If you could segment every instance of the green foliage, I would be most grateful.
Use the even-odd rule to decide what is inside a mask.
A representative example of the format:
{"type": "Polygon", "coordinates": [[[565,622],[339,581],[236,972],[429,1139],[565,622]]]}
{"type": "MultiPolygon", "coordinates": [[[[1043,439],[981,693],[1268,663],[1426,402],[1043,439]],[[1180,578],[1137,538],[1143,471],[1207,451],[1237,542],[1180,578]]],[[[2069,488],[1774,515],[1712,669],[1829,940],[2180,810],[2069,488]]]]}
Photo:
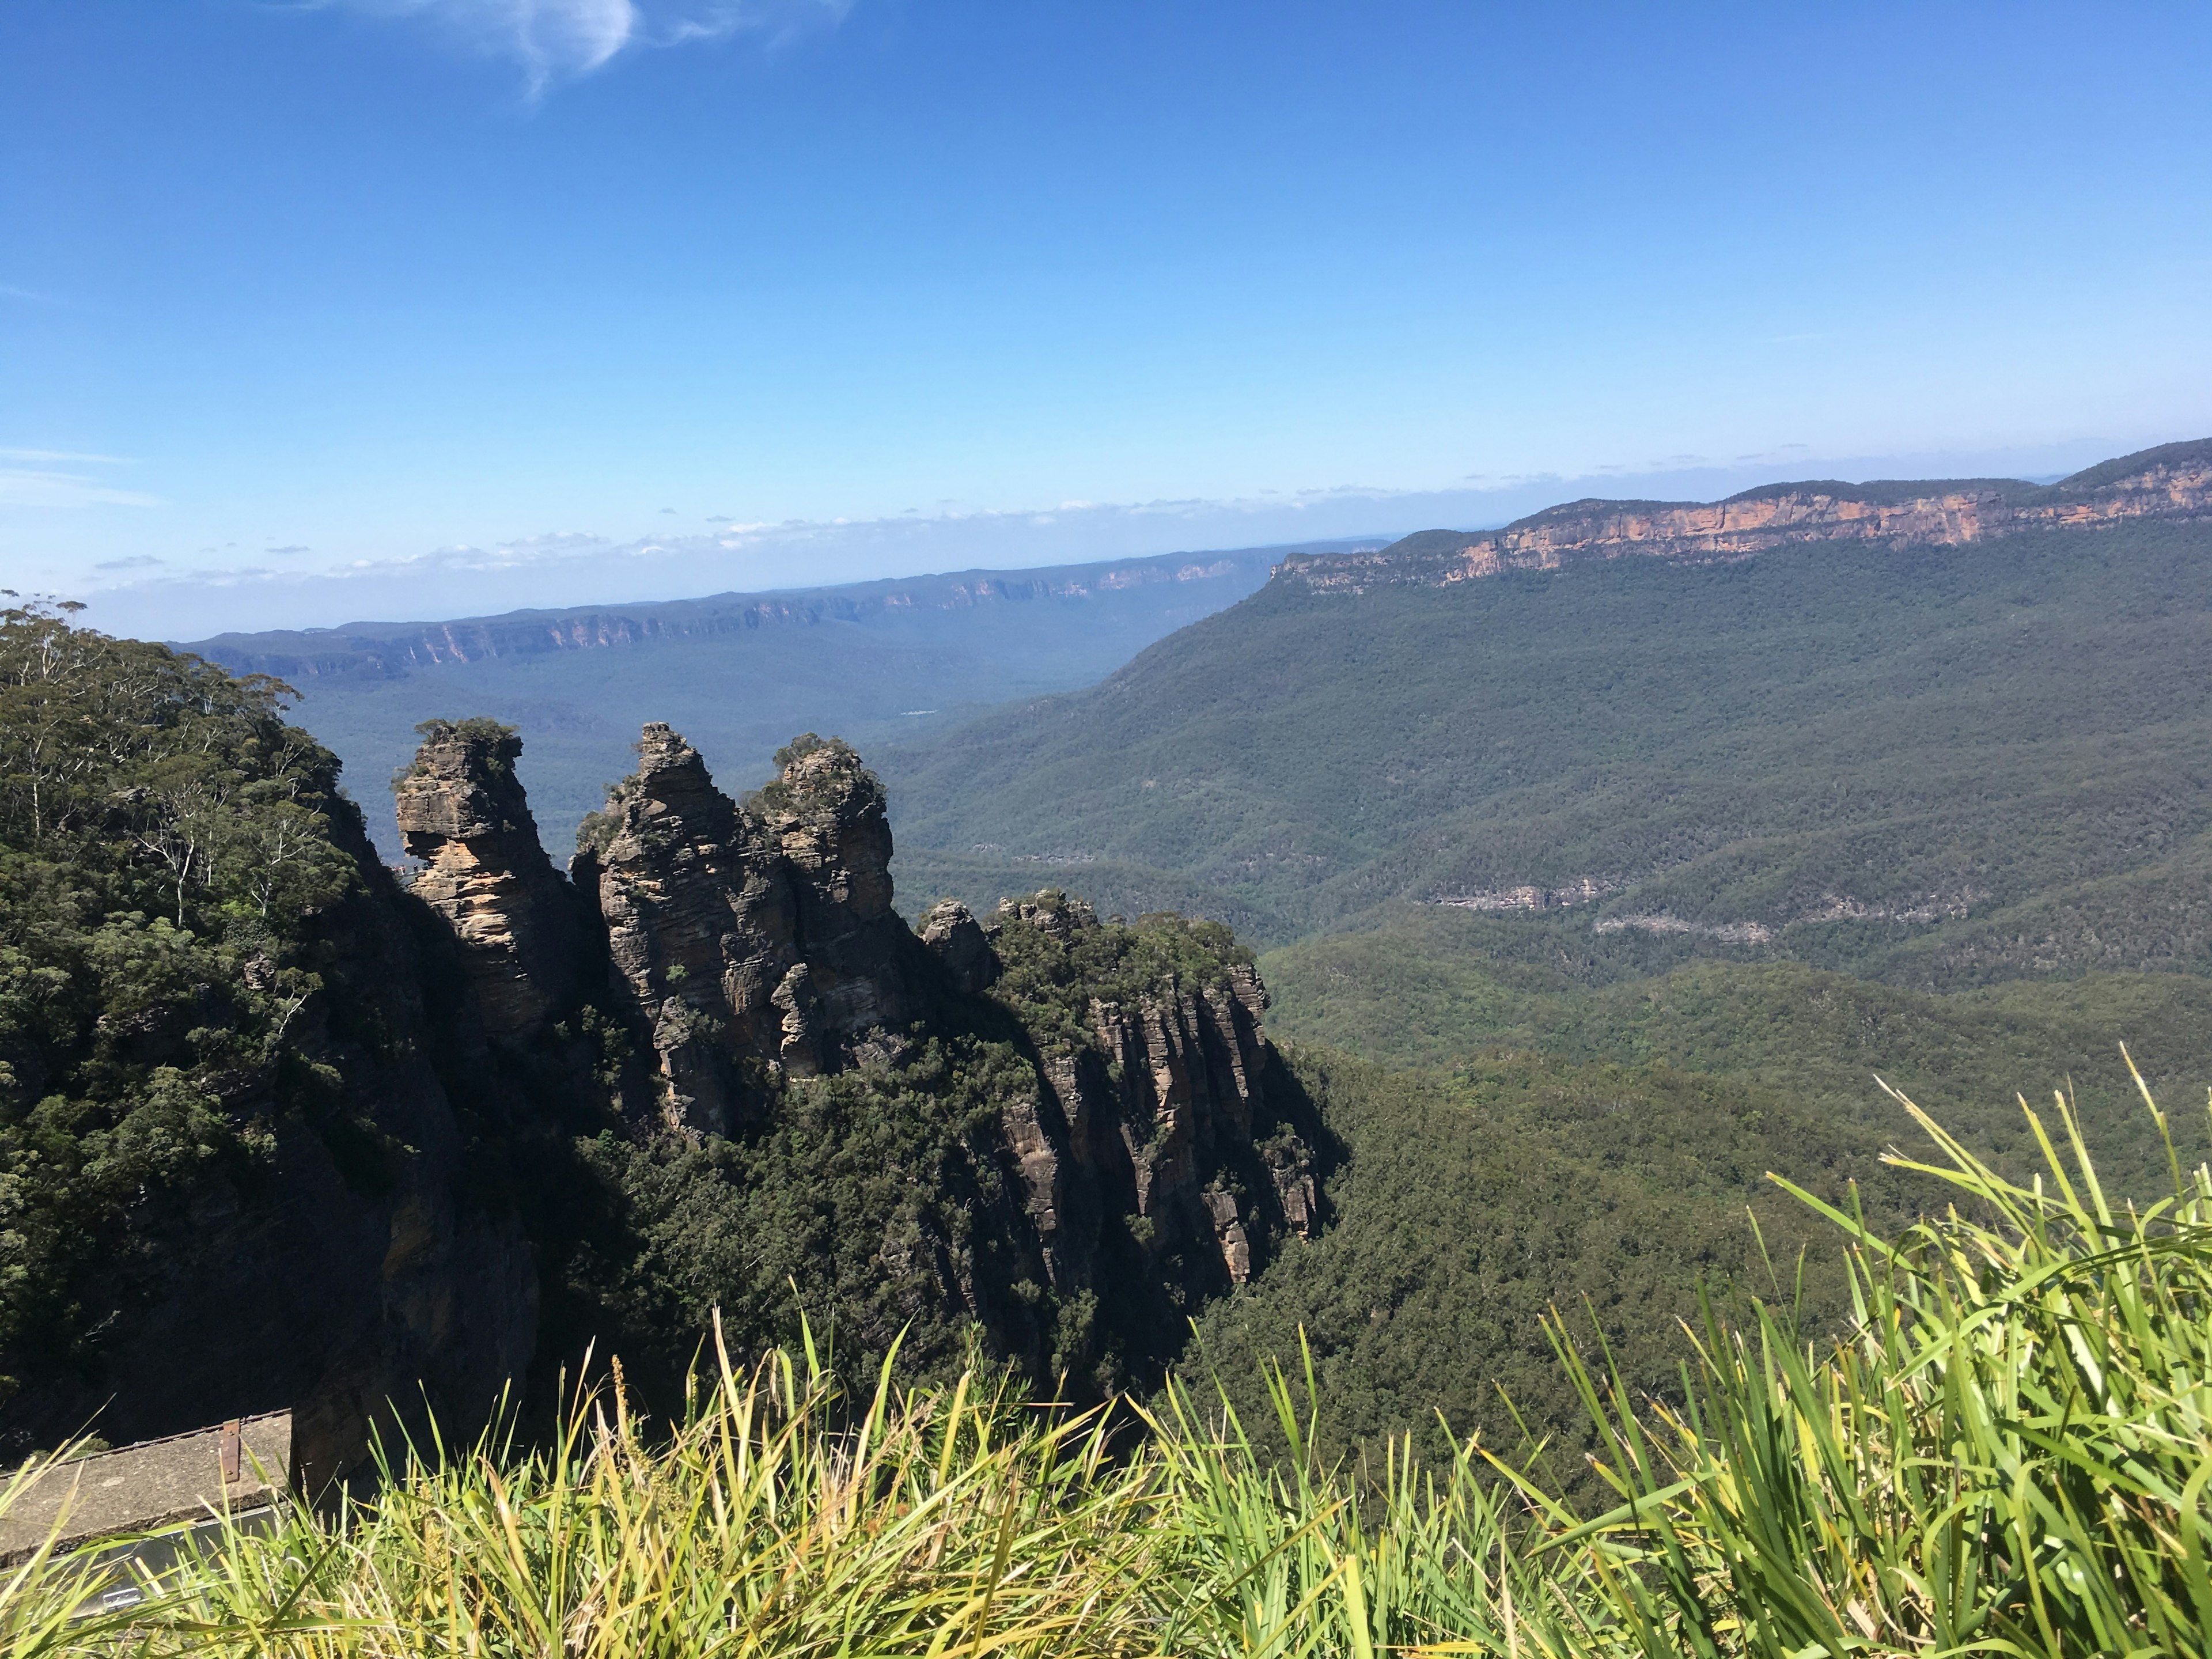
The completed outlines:
{"type": "MultiPolygon", "coordinates": [[[[1327,1388],[1322,1431],[1332,1445],[1375,1445],[1394,1432],[1442,1447],[1434,1413],[1497,1443],[1516,1428],[1492,1383],[1504,1382],[1525,1417],[1553,1433],[1584,1434],[1581,1407],[1552,1366],[1541,1325],[1548,1309],[1589,1306],[1631,1385],[1653,1397],[1672,1396],[1675,1329],[1698,1316],[1698,1285],[1772,1287],[1747,1209],[1788,1280],[1804,1219],[1763,1185],[1771,1170],[1837,1200],[1850,1178],[1879,1220],[1903,1225],[1937,1197],[1879,1162],[1886,1148],[1934,1156],[1913,1119],[1877,1091],[1877,1074],[1939,1109],[2002,1172],[2024,1178],[2043,1158],[2014,1103],[2065,1085],[2114,1189],[2143,1198],[2166,1184],[2166,1149],[2111,1034],[2141,1031],[2143,1068],[2160,1088],[2187,1097],[2212,1085],[2212,984],[2193,975],[2100,976],[1932,996],[1790,963],[1692,963],[1657,975],[1625,978],[1640,963],[1489,957],[1484,947],[1515,939],[1513,921],[1407,910],[1375,931],[1313,939],[1266,956],[1277,1036],[1338,1044],[1407,1073],[1293,1042],[1294,1064],[1350,1157],[1324,1189],[1337,1221],[1321,1239],[1286,1253],[1240,1296],[1201,1314],[1190,1366],[1217,1366],[1263,1424],[1258,1376],[1266,1360],[1295,1358],[1304,1333],[1327,1388]]],[[[1831,1325],[1848,1310],[1839,1263],[1825,1253],[1808,1259],[1806,1317],[1831,1325]]],[[[2187,1158],[2212,1157],[2212,1121],[2192,1118],[2177,1132],[2187,1158]]]]}
{"type": "Polygon", "coordinates": [[[2078,1138],[2032,1188],[2009,1183],[1924,1120],[1941,1161],[1911,1173],[1953,1190],[1960,1208],[1892,1237],[1815,1199],[1850,1244],[1851,1329],[1838,1341],[1808,1338],[1787,1301],[1703,1315],[1670,1404],[1649,1400],[1613,1358],[1551,1324],[1563,1376],[1583,1410],[1602,1498],[1580,1508],[1559,1489],[1559,1450],[1455,1437],[1426,1460],[1400,1442],[1354,1465],[1322,1449],[1328,1384],[1310,1365],[1265,1377],[1256,1420],[1231,1401],[1178,1386],[1117,1455],[1111,1415],[1036,1408],[971,1368],[941,1387],[901,1389],[886,1362],[870,1390],[846,1395],[812,1336],[748,1368],[717,1344],[681,1419],[654,1432],[621,1394],[576,1396],[543,1451],[522,1455],[502,1440],[406,1459],[376,1493],[329,1516],[295,1513],[273,1537],[230,1527],[208,1556],[186,1559],[139,1607],[67,1625],[89,1588],[83,1565],[40,1553],[0,1585],[1,1650],[21,1659],[63,1651],[234,1656],[650,1655],[1193,1655],[1212,1659],[1366,1659],[1484,1654],[1547,1659],[1775,1659],[1993,1651],[2035,1659],[2112,1652],[2204,1659],[2212,1617],[2212,1172],[2171,1170],[2172,1194],[2142,1213],[2112,1207],[2078,1138]]]}
{"type": "MultiPolygon", "coordinates": [[[[1379,1452],[1387,1438],[1409,1437],[1431,1458],[1446,1455],[1452,1437],[1480,1431],[1489,1445],[1517,1443],[1520,1418],[1546,1434],[1587,1435],[1577,1401],[1553,1363],[1543,1324],[1549,1310],[1588,1305],[1633,1385],[1656,1397],[1673,1391],[1681,1320],[1696,1316],[1701,1283],[1721,1293],[1774,1288],[1753,1217],[1786,1281],[1818,1229],[1765,1180],[1776,1170],[1835,1200],[1856,1177],[1876,1215],[1909,1219],[1915,1196],[1878,1158],[1894,1126],[1805,1108],[1785,1091],[1751,1081],[1647,1065],[1573,1064],[1526,1053],[1485,1055],[1449,1072],[1393,1073],[1327,1050],[1292,1048],[1291,1064],[1348,1155],[1324,1187],[1334,1223],[1314,1241],[1292,1245],[1239,1294],[1202,1310],[1181,1370],[1193,1381],[1215,1374],[1258,1434],[1271,1420],[1264,1384],[1269,1364],[1296,1364],[1304,1347],[1322,1385],[1323,1408],[1315,1431],[1330,1450],[1379,1452]]],[[[1848,1308],[1839,1263],[1825,1246],[1806,1261],[1807,1318],[1832,1322],[1848,1308]]]]}
{"type": "MultiPolygon", "coordinates": [[[[2146,1074],[2161,1092],[2187,1095],[2212,1084],[2212,982],[2191,975],[2095,975],[1937,995],[1869,982],[1800,963],[1698,961],[1639,976],[1650,963],[1536,951],[1517,921],[1432,910],[1400,910],[1371,930],[1316,939],[1270,953],[1261,963],[1274,997],[1274,1030],[1393,1065],[1443,1066],[1478,1050],[1510,1047],[1571,1060],[1668,1066],[1753,1080],[1834,1120],[1865,1119],[1876,1073],[1915,1096],[2009,1166],[2033,1167],[2040,1157],[2011,1104],[2018,1094],[2039,1098],[2063,1083],[2077,1092],[2092,1146],[2109,1171],[2130,1182],[2163,1171],[2164,1151],[2141,1113],[2112,1034],[2129,1032],[2146,1074]]],[[[2212,1142],[2193,1120],[2182,1131],[2190,1157],[2212,1155],[2212,1142]]],[[[1896,1131],[1913,1133],[1902,1116],[1883,1115],[1896,1131]]]]}
{"type": "Polygon", "coordinates": [[[818,805],[826,790],[843,789],[863,799],[882,800],[882,786],[850,744],[841,738],[823,738],[809,731],[778,750],[773,758],[778,775],[748,797],[748,803],[771,816],[805,812],[818,805]],[[791,781],[785,774],[799,761],[818,755],[827,757],[791,781]]]}
{"type": "MultiPolygon", "coordinates": [[[[523,749],[518,729],[485,716],[473,716],[457,720],[439,716],[418,722],[413,729],[421,744],[442,744],[458,740],[471,757],[472,765],[495,775],[511,773],[523,749]]],[[[419,758],[395,774],[394,785],[422,772],[419,758]]]]}
{"type": "MultiPolygon", "coordinates": [[[[1064,930],[1036,926],[1006,926],[994,936],[1003,970],[992,994],[1017,1011],[1035,1041],[1071,1048],[1096,1047],[1090,1007],[1093,1000],[1131,1007],[1164,986],[1218,987],[1225,983],[1231,965],[1250,966],[1255,959],[1224,926],[1168,912],[1140,915],[1133,924],[1115,923],[1064,930]]],[[[1047,889],[1024,901],[1048,915],[1073,908],[1088,916],[1088,908],[1058,889],[1047,889]]]]}
{"type": "Polygon", "coordinates": [[[908,1364],[927,1373],[958,1362],[969,1334],[956,1273],[1004,1292],[1017,1274],[995,1257],[1006,1248],[991,1223],[1013,1203],[991,1147],[999,1112],[1008,1098],[1036,1089],[1034,1069],[1009,1045],[959,1037],[931,1040],[910,1054],[788,1085],[759,1122],[732,1138],[698,1143],[671,1133],[635,1139],[611,1133],[578,1143],[586,1171],[614,1205],[605,1228],[585,1234],[557,1268],[564,1293],[592,1307],[595,1322],[662,1399],[689,1364],[692,1341],[714,1313],[749,1351],[797,1338],[800,1308],[811,1309],[851,1352],[880,1358],[903,1330],[908,1364]]]}
{"type": "Polygon", "coordinates": [[[1714,567],[1638,560],[1347,597],[1282,582],[1158,644],[1095,689],[1007,708],[878,763],[898,806],[902,868],[975,904],[1033,883],[1040,860],[1099,905],[1130,908],[1163,893],[1271,944],[1356,924],[1382,903],[1595,886],[1590,902],[1498,919],[1533,934],[1529,951],[1668,963],[1694,954],[1756,960],[1782,956],[1923,989],[2094,970],[2206,970],[2212,958],[2212,688],[2198,668],[2212,642],[2212,529],[2186,523],[2021,534],[1948,549],[1823,543],[1714,567]]]}
{"type": "Polygon", "coordinates": [[[0,1355],[19,1357],[25,1343],[64,1351],[82,1335],[74,1302],[76,1279],[118,1243],[149,1194],[183,1194],[215,1165],[244,1172],[274,1150],[263,1114],[315,1095],[316,1067],[286,1042],[295,1018],[323,986],[312,941],[313,918],[359,886],[356,859],[332,840],[332,820],[353,812],[337,794],[335,759],[279,716],[284,686],[258,676],[239,681],[193,658],[72,627],[66,611],[33,605],[0,611],[0,1355]]]}
{"type": "Polygon", "coordinates": [[[1186,1334],[1188,1310],[1172,1258],[1150,1263],[1133,1249],[1120,1218],[1102,1218],[1109,1266],[1097,1289],[1066,1294],[1052,1287],[1036,1250],[1003,1125],[1009,1111],[1034,1112],[1050,1060],[1106,1062],[1089,1012],[1094,1000],[1133,1005],[1143,997],[1222,982],[1231,967],[1252,960],[1220,927],[1170,915],[1061,929],[1048,925],[1066,896],[1047,891],[1030,901],[1048,923],[1010,922],[994,937],[1005,970],[985,1000],[941,1006],[928,1023],[838,1073],[783,1081],[753,1119],[702,1144],[676,1133],[607,1131],[576,1140],[575,1200],[540,1231],[548,1252],[550,1352],[574,1354],[590,1334],[622,1352],[648,1398],[669,1400],[690,1362],[695,1334],[715,1313],[745,1352],[797,1339],[800,1309],[808,1310],[847,1349],[873,1362],[903,1334],[902,1364],[912,1376],[949,1376],[986,1328],[996,1357],[1091,1399],[1156,1379],[1186,1334]]]}
{"type": "Polygon", "coordinates": [[[1607,1363],[1585,1364],[1555,1323],[1562,1358],[1606,1444],[1598,1467],[1621,1504],[1588,1522],[1547,1499],[1552,1553],[1584,1550],[1626,1640],[1644,1651],[1773,1656],[1858,1651],[2204,1654],[2212,1620],[2212,1173],[2171,1168],[2170,1194],[2140,1211],[2112,1206],[2063,1099],[2069,1160],[2032,1119],[2046,1169],[2031,1188],[2008,1182],[1913,1108],[1943,1156],[1923,1173],[1952,1187],[1964,1206],[1889,1241],[1857,1218],[1818,1204],[1852,1238],[1852,1330],[1835,1346],[1805,1342],[1788,1315],[1760,1306],[1751,1323],[1732,1327],[1709,1314],[1679,1408],[1652,1411],[1607,1363]]]}

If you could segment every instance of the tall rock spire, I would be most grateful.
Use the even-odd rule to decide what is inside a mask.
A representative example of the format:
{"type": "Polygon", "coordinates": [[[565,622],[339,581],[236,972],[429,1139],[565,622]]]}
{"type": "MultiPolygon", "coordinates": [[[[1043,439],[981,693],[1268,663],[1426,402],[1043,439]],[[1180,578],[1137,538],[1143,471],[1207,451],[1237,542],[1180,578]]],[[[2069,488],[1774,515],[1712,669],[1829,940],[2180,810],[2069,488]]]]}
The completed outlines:
{"type": "Polygon", "coordinates": [[[412,765],[395,786],[398,822],[410,854],[423,862],[410,890],[447,918],[457,936],[490,1036],[511,1041],[526,1037],[576,997],[580,933],[574,895],[544,851],[514,766],[522,744],[513,730],[488,719],[426,721],[417,728],[423,739],[412,765]]]}
{"type": "Polygon", "coordinates": [[[592,884],[606,927],[616,988],[634,1005],[658,1054],[667,1117],[699,1133],[724,1133],[779,1077],[840,1069],[854,1042],[878,1030],[894,1034],[914,1017],[913,938],[891,908],[890,842],[881,786],[843,742],[804,736],[781,753],[781,775],[742,807],[715,787],[698,752],[665,724],[644,727],[638,769],[581,830],[575,878],[592,884]]]}

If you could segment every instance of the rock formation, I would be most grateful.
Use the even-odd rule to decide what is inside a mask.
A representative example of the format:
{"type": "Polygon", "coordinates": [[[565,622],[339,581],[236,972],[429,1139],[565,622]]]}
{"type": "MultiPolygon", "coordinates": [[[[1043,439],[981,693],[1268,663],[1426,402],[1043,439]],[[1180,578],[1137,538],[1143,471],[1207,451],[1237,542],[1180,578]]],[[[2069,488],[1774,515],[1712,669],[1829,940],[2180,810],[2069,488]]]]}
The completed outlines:
{"type": "MultiPolygon", "coordinates": [[[[1271,1060],[1261,1024],[1267,993],[1249,960],[1235,952],[1209,961],[1201,977],[1170,972],[1151,979],[1131,996],[1085,998],[1081,1038],[1044,1047],[1038,1098],[1008,1114],[1005,1127],[1053,1285],[1066,1291],[1091,1288],[1109,1252],[1102,1250],[1101,1227],[1126,1228],[1152,1273],[1179,1255],[1202,1288],[1243,1283],[1269,1245],[1286,1231],[1308,1237],[1318,1220],[1311,1153],[1295,1133],[1276,1133],[1263,1152],[1255,1131],[1274,1127],[1264,1091],[1271,1060]]],[[[1070,965],[1064,976],[1081,986],[1076,960],[1091,951],[1103,926],[1084,902],[1050,890],[1002,904],[989,936],[994,954],[1053,957],[1070,965]]]]}
{"type": "Polygon", "coordinates": [[[958,991],[972,995],[987,988],[997,976],[999,964],[986,933],[966,906],[955,900],[941,901],[923,916],[920,938],[939,959],[958,991]]]}
{"type": "Polygon", "coordinates": [[[902,1026],[915,1012],[911,981],[918,946],[891,907],[890,839],[880,786],[842,742],[802,737],[781,754],[781,776],[743,807],[716,788],[699,754],[665,724],[644,728],[638,771],[617,787],[605,811],[586,823],[571,874],[604,922],[617,989],[651,1036],[668,1121],[704,1133],[726,1133],[782,1079],[836,1069],[866,1033],[902,1026]]]}
{"type": "Polygon", "coordinates": [[[432,720],[418,728],[424,738],[412,765],[395,786],[398,820],[409,854],[423,862],[410,889],[446,918],[459,939],[489,1034],[512,1040],[531,1033],[576,998],[580,937],[574,894],[544,851],[514,766],[522,743],[512,730],[484,719],[459,722],[432,720]]]}
{"type": "MultiPolygon", "coordinates": [[[[928,1043],[1007,1044],[1027,1079],[994,1093],[995,1133],[968,1128],[955,1160],[978,1158],[1003,1174],[972,1179],[968,1214],[885,1249],[888,1268],[903,1274],[925,1261],[933,1291],[1038,1374],[1069,1340],[1040,1309],[1095,1305],[1127,1361],[1171,1353],[1194,1301],[1244,1282],[1288,1235],[1309,1235],[1319,1220],[1313,1156],[1268,1084],[1277,1067],[1261,1028],[1267,995],[1249,958],[1221,927],[1162,916],[1137,927],[1103,923],[1087,904],[1053,890],[1005,903],[987,926],[956,902],[927,911],[917,936],[892,908],[891,842],[881,785],[843,742],[803,736],[779,754],[780,775],[741,803],[717,788],[698,752],[666,725],[646,726],[636,770],[581,827],[569,877],[604,932],[608,978],[602,1002],[629,1028],[635,1062],[617,1093],[637,1134],[740,1137],[772,1131],[782,1103],[808,1079],[861,1068],[896,1097],[904,1059],[928,1043]]],[[[544,866],[512,767],[511,737],[438,726],[402,787],[401,821],[429,867],[416,884],[455,925],[485,1003],[511,1026],[561,1003],[559,986],[513,987],[531,975],[532,914],[558,898],[512,874],[544,866]]]]}
{"type": "Polygon", "coordinates": [[[1376,552],[1339,556],[1291,555],[1277,569],[1278,576],[1316,591],[1356,593],[1380,585],[1443,586],[1515,569],[1553,569],[1577,562],[1644,556],[1691,562],[1728,562],[1794,544],[1887,538],[1909,544],[1953,545],[2034,529],[2094,526],[2148,518],[2212,518],[2212,440],[2170,445],[2108,462],[2044,488],[2013,479],[1847,484],[1829,481],[1763,487],[1713,503],[1581,501],[1549,508],[1492,532],[1423,532],[1376,552]]]}
{"type": "MultiPolygon", "coordinates": [[[[591,1346],[659,1380],[655,1409],[680,1409],[684,1368],[716,1310],[750,1352],[781,1337],[790,1285],[865,1353],[915,1330],[914,1364],[956,1363],[971,1333],[1042,1386],[1071,1371],[1088,1390],[1148,1384],[1180,1349],[1196,1304],[1243,1280],[1316,1218],[1313,1170],[1295,1089],[1261,1032],[1265,991],[1226,929],[1168,916],[1120,927],[1055,892],[1012,903],[986,926],[957,903],[930,910],[919,937],[894,910],[883,789],[844,743],[805,736],[780,754],[781,775],[741,804],[717,789],[699,755],[666,725],[645,728],[636,771],[584,825],[568,877],[547,860],[515,769],[520,739],[493,720],[429,721],[416,763],[395,785],[398,817],[420,868],[404,890],[377,858],[329,763],[315,830],[343,875],[287,936],[267,935],[175,978],[132,975],[133,1002],[60,1043],[9,1031],[0,1103],[20,1112],[64,1062],[127,1082],[161,1135],[208,1143],[125,1188],[61,1189],[65,1225],[101,1223],[95,1203],[128,1207],[113,1246],[66,1264],[67,1304],[43,1324],[0,1316],[0,1452],[14,1458],[93,1425],[112,1440],[141,1440],[267,1410],[293,1412],[301,1476],[311,1487],[361,1467],[376,1435],[476,1432],[510,1387],[548,1386],[591,1346]]],[[[76,1109],[96,1127],[115,1103],[88,1097],[76,1109]]],[[[149,948],[181,950],[166,923],[149,948]]]]}

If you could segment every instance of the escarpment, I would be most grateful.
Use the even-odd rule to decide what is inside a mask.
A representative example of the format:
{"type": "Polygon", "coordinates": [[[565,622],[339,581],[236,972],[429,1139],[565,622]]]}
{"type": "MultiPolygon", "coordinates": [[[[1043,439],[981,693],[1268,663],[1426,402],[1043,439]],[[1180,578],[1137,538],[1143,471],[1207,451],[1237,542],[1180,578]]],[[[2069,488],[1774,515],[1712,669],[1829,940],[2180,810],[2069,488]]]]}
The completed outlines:
{"type": "Polygon", "coordinates": [[[1006,1115],[1006,1129],[1051,1283],[1062,1291],[1089,1291],[1118,1251],[1107,1229],[1133,1243],[1133,1261],[1150,1277],[1168,1264],[1195,1285],[1217,1288],[1245,1282],[1259,1257],[1287,1232],[1306,1237],[1316,1220],[1311,1153],[1266,1096],[1273,1060],[1261,1024],[1267,996],[1255,969],[1221,930],[1181,923],[1164,937],[1103,924],[1084,902],[1052,890],[1002,905],[988,937],[1015,996],[1038,1036],[1042,1089],[1006,1115]]]}
{"type": "Polygon", "coordinates": [[[636,769],[581,826],[567,883],[550,874],[513,769],[512,735],[467,723],[428,728],[422,756],[399,785],[401,823],[428,862],[414,885],[453,929],[488,1025],[556,1048],[575,1028],[562,1008],[623,1034],[596,1085],[621,1128],[607,1159],[622,1224],[592,1241],[553,1242],[556,1271],[596,1287],[564,1317],[572,1344],[643,1297],[653,1261],[684,1261],[689,1283],[653,1338],[689,1342],[716,1312],[742,1337],[792,1297],[879,1344],[918,1324],[909,1352],[945,1344],[964,1326],[1042,1381],[1073,1370],[1109,1388],[1152,1374],[1181,1346],[1189,1313],[1317,1225],[1316,1155],[1306,1105],[1264,1036],[1265,993],[1249,957],[1223,928],[1167,915],[1122,925],[1056,891],[1009,902],[986,921],[947,901],[912,929],[893,908],[892,842],[881,784],[843,742],[805,735],[779,753],[777,778],[740,801],[717,787],[701,755],[665,724],[643,729],[636,769]],[[886,1140],[883,1164],[853,1170],[844,1145],[886,1140]],[[588,938],[557,949],[564,919],[580,915],[588,938]],[[792,1231],[823,1230],[809,1253],[792,1257],[792,1231]],[[597,958],[605,983],[580,988],[577,964],[597,958]]]}
{"type": "Polygon", "coordinates": [[[1790,544],[1880,539],[1946,547],[2040,528],[2092,527],[2144,519],[2212,519],[2212,439],[2162,447],[2107,462],[2046,487],[2012,479],[1850,483],[1829,481],[1766,486],[1711,503],[1584,500],[1552,507],[1491,532],[1420,532],[1376,552],[1339,556],[1291,555],[1277,569],[1279,578],[1316,592],[1355,593],[1386,585],[1443,586],[1514,570],[1547,570],[1592,561],[1639,556],[1705,564],[1742,559],[1790,544]]]}

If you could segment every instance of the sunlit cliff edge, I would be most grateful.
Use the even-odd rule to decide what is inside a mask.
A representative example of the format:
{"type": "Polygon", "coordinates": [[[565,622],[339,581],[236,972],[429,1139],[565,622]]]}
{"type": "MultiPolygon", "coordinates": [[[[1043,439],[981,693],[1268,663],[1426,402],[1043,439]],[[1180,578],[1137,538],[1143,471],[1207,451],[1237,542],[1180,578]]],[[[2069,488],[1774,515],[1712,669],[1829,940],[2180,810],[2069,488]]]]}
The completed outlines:
{"type": "Polygon", "coordinates": [[[2212,518],[2212,438],[2171,444],[2107,461],[2047,486],[2006,479],[1792,483],[1763,486],[1711,503],[1586,499],[1556,506],[1492,532],[1422,531],[1373,553],[1287,556],[1277,568],[1277,578],[1319,592],[1358,592],[1384,585],[1440,586],[1514,570],[1547,570],[1596,560],[1644,556],[1696,563],[1729,562],[1793,544],[1885,539],[1945,547],[2032,530],[2094,526],[2144,519],[2212,518]]]}

